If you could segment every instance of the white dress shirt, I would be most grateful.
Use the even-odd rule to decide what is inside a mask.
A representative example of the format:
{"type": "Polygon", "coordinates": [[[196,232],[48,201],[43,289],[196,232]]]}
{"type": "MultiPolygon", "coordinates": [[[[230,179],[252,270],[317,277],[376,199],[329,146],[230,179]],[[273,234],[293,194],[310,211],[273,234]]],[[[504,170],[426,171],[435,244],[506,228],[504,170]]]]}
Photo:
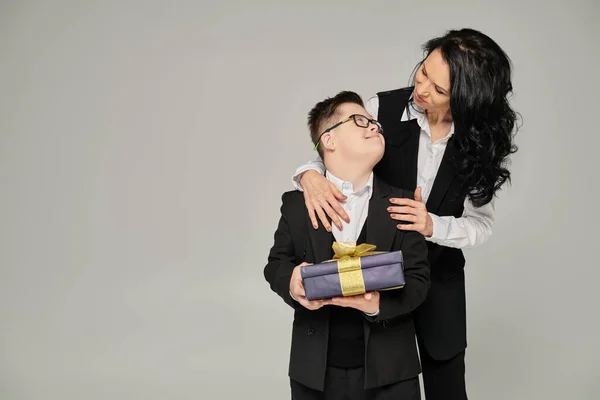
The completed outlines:
{"type": "Polygon", "coordinates": [[[341,232],[334,223],[332,226],[332,233],[336,241],[341,242],[356,242],[360,234],[368,215],[368,209],[369,201],[372,195],[373,187],[373,172],[365,186],[355,191],[352,183],[343,181],[327,171],[325,174],[328,180],[334,184],[347,198],[345,201],[341,201],[340,204],[343,208],[350,218],[350,223],[346,223],[345,221],[341,221],[343,229],[341,232]]]}
{"type": "MultiPolygon", "coordinates": [[[[462,216],[458,218],[451,216],[440,216],[430,213],[433,223],[433,235],[425,240],[449,247],[460,248],[471,248],[483,243],[491,236],[492,228],[495,218],[494,197],[491,202],[481,207],[475,207],[467,197],[464,204],[464,210],[462,216]]],[[[408,113],[405,108],[401,120],[405,121],[416,119],[421,128],[419,141],[417,173],[417,186],[421,187],[423,201],[426,203],[429,196],[449,139],[454,133],[454,123],[447,136],[432,143],[431,131],[425,113],[408,113]]],[[[298,190],[302,190],[299,180],[302,173],[313,168],[323,174],[325,169],[320,157],[299,167],[292,178],[293,185],[298,190]]],[[[376,120],[378,115],[379,98],[375,95],[366,104],[366,109],[376,120]]]]}
{"type": "MultiPolygon", "coordinates": [[[[374,174],[371,173],[367,182],[362,188],[355,190],[351,182],[341,180],[326,170],[325,177],[331,182],[348,198],[344,201],[339,202],[350,218],[350,223],[342,222],[343,230],[341,231],[334,225],[332,225],[332,233],[336,241],[341,242],[357,242],[368,215],[369,202],[372,196],[374,174]]],[[[364,313],[369,316],[375,316],[379,314],[379,310],[372,314],[364,313]]],[[[293,296],[290,291],[290,295],[294,298],[293,296]]]]}

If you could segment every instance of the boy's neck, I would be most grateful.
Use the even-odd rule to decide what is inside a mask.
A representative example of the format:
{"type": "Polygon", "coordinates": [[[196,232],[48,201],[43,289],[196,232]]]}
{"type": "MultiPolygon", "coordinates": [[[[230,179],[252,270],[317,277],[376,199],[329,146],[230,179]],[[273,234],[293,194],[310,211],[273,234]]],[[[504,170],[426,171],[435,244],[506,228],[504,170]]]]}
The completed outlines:
{"type": "Polygon", "coordinates": [[[365,165],[365,163],[356,163],[340,162],[334,159],[335,160],[328,160],[323,162],[327,171],[339,179],[346,182],[351,182],[353,186],[353,192],[359,190],[367,184],[373,170],[373,166],[369,165],[365,165]]]}

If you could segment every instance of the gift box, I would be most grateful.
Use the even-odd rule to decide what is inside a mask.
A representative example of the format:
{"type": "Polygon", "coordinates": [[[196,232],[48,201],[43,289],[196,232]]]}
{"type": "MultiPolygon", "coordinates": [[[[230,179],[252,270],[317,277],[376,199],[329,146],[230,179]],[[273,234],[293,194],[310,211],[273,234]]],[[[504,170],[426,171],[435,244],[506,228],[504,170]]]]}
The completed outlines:
{"type": "Polygon", "coordinates": [[[352,242],[334,242],[333,247],[335,255],[333,259],[320,263],[301,267],[301,273],[307,300],[326,299],[341,296],[352,296],[374,291],[397,289],[402,288],[405,283],[403,269],[403,259],[401,251],[387,252],[379,252],[373,251],[377,246],[368,244],[362,244],[358,246],[352,242]]]}

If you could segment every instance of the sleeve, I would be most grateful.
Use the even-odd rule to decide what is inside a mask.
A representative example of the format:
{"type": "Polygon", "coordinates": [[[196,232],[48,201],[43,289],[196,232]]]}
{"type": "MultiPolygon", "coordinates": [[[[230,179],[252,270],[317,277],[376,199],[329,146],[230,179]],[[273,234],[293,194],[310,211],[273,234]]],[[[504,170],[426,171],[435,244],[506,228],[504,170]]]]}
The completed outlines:
{"type": "Polygon", "coordinates": [[[482,244],[488,240],[492,233],[492,227],[495,221],[495,198],[489,203],[481,207],[475,207],[467,197],[465,200],[463,215],[459,218],[451,216],[445,216],[441,217],[434,214],[430,213],[433,223],[433,235],[426,240],[445,246],[456,248],[472,248],[482,244]]]}
{"type": "Polygon", "coordinates": [[[303,173],[307,171],[312,169],[317,171],[321,174],[325,174],[325,167],[319,155],[317,158],[304,164],[297,168],[295,173],[292,178],[292,184],[296,190],[302,191],[302,188],[300,182],[301,177],[303,173]]]}
{"type": "Polygon", "coordinates": [[[294,244],[288,222],[289,208],[289,201],[286,201],[286,193],[282,197],[281,215],[278,226],[274,235],[274,243],[269,253],[268,262],[264,269],[264,276],[273,291],[279,295],[285,302],[293,308],[300,306],[292,297],[289,289],[291,277],[294,269],[296,265],[294,244]]]}

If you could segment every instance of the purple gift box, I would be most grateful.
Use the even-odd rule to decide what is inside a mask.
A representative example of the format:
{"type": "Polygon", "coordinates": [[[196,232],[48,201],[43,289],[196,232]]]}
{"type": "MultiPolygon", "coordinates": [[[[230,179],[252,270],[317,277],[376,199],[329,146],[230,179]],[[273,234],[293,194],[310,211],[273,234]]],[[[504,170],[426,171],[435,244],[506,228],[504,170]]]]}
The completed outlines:
{"type": "Polygon", "coordinates": [[[394,289],[403,287],[405,283],[403,268],[403,259],[401,250],[393,252],[355,257],[345,257],[317,264],[301,267],[301,275],[308,300],[326,299],[341,296],[351,296],[373,291],[394,289]]]}

